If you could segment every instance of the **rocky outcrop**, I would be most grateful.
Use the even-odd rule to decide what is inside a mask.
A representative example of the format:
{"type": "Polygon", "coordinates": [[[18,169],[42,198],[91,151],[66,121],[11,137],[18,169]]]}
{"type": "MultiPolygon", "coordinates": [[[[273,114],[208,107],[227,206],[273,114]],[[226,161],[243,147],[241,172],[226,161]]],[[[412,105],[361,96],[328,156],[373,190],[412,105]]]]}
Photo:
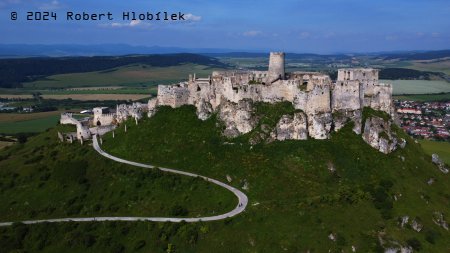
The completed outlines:
{"type": "Polygon", "coordinates": [[[316,139],[327,139],[330,137],[330,133],[332,124],[332,114],[330,113],[319,113],[315,114],[309,114],[308,117],[308,132],[310,137],[316,139]]]}
{"type": "Polygon", "coordinates": [[[212,115],[213,111],[212,105],[208,102],[203,99],[201,99],[196,106],[196,111],[197,115],[200,120],[205,120],[209,118],[212,115]]]}
{"type": "Polygon", "coordinates": [[[282,141],[285,140],[306,140],[308,136],[307,124],[307,120],[306,115],[302,112],[298,112],[293,115],[283,115],[280,119],[275,128],[271,134],[271,139],[282,141]]]}
{"type": "Polygon", "coordinates": [[[391,130],[391,121],[382,119],[382,118],[376,116],[372,116],[367,118],[365,122],[363,136],[363,140],[371,146],[376,149],[383,153],[387,154],[393,151],[397,148],[397,139],[395,135],[391,130]]]}
{"type": "Polygon", "coordinates": [[[247,133],[254,129],[258,121],[254,114],[253,104],[250,99],[239,100],[238,104],[228,101],[224,101],[220,104],[219,109],[219,119],[224,123],[225,127],[223,134],[228,137],[236,137],[242,134],[247,133]]]}
{"type": "Polygon", "coordinates": [[[351,110],[353,111],[345,110],[340,110],[333,112],[333,117],[334,131],[338,131],[348,123],[351,122],[355,123],[354,124],[353,131],[357,134],[361,134],[361,127],[362,115],[361,110],[351,110]]]}
{"type": "Polygon", "coordinates": [[[446,230],[448,230],[448,224],[445,219],[443,213],[437,211],[433,213],[433,222],[437,225],[445,229],[446,230]]]}
{"type": "Polygon", "coordinates": [[[445,163],[441,160],[437,154],[432,154],[432,162],[437,165],[438,169],[442,172],[446,174],[450,171],[449,170],[445,165],[445,163]]]}
{"type": "Polygon", "coordinates": [[[158,101],[158,99],[157,98],[153,98],[148,101],[147,115],[149,118],[155,115],[157,111],[158,101]]]}

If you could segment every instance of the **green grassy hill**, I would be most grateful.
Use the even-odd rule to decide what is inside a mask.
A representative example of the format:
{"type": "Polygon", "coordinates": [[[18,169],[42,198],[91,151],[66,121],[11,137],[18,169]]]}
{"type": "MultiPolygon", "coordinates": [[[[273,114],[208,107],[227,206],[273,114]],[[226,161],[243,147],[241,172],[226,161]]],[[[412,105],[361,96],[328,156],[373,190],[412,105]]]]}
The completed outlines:
{"type": "MultiPolygon", "coordinates": [[[[47,252],[69,251],[78,252],[273,252],[350,252],[354,246],[358,252],[382,252],[383,248],[399,244],[408,245],[421,252],[448,252],[450,248],[449,232],[433,222],[434,212],[441,212],[448,221],[449,214],[450,187],[448,175],[443,174],[430,162],[431,157],[423,152],[420,146],[403,133],[398,133],[409,142],[407,146],[388,155],[380,153],[369,146],[347,126],[329,140],[286,141],[250,146],[247,140],[253,133],[231,140],[223,139],[215,117],[203,122],[197,119],[193,107],[185,106],[177,109],[163,107],[153,118],[142,120],[137,127],[132,121],[127,123],[127,134],[123,125],[117,130],[114,138],[110,135],[105,136],[103,146],[106,151],[123,158],[202,174],[225,182],[228,174],[232,179],[231,185],[244,189],[249,198],[249,205],[244,213],[228,220],[198,224],[162,224],[147,222],[132,223],[118,222],[75,224],[44,224],[33,226],[18,225],[0,229],[1,239],[0,243],[9,249],[23,248],[29,251],[37,247],[47,252]],[[420,232],[413,231],[410,224],[400,227],[399,218],[406,215],[424,226],[420,232]],[[329,239],[330,234],[334,234],[335,240],[329,239]],[[432,177],[434,181],[431,185],[427,183],[432,177]]],[[[206,191],[200,186],[192,193],[186,191],[185,195],[194,200],[186,208],[193,211],[196,203],[209,211],[228,206],[234,200],[218,190],[213,192],[199,204],[196,193],[206,191]]],[[[104,161],[102,179],[106,184],[123,180],[139,180],[141,176],[123,168],[124,173],[111,176],[117,169],[108,169],[121,166],[109,161],[104,161]]],[[[75,151],[89,165],[103,160],[85,146],[54,144],[67,148],[60,152],[68,156],[75,151]]],[[[258,111],[266,123],[273,124],[281,114],[294,111],[282,105],[262,106],[258,111]]],[[[105,206],[109,198],[100,199],[99,195],[117,193],[115,186],[98,191],[92,189],[86,196],[94,201],[105,206]]],[[[155,196],[155,205],[162,205],[178,197],[159,194],[155,196]]],[[[119,210],[133,214],[141,212],[139,204],[119,210]]],[[[153,186],[152,179],[142,179],[141,190],[153,186]]],[[[19,187],[12,187],[5,196],[14,196],[22,191],[19,187]]],[[[20,158],[8,157],[0,165],[4,172],[3,163],[18,163],[20,158]]],[[[41,135],[35,138],[56,138],[54,132],[41,135]]],[[[189,189],[189,182],[181,184],[177,189],[189,189]]],[[[154,185],[152,190],[171,191],[172,187],[161,189],[154,185]]],[[[132,195],[138,191],[132,187],[124,193],[132,195]]],[[[13,205],[9,203],[2,215],[15,215],[6,211],[13,205]]],[[[32,142],[20,148],[33,150],[32,142]]],[[[28,170],[33,171],[39,166],[30,166],[28,170]]],[[[96,211],[85,208],[85,204],[80,204],[83,210],[96,211]]],[[[142,196],[142,201],[146,201],[148,196],[142,196]]],[[[13,177],[7,174],[1,178],[13,177]]],[[[17,178],[27,177],[20,174],[17,178]]],[[[38,180],[34,177],[30,181],[38,180]]]]}

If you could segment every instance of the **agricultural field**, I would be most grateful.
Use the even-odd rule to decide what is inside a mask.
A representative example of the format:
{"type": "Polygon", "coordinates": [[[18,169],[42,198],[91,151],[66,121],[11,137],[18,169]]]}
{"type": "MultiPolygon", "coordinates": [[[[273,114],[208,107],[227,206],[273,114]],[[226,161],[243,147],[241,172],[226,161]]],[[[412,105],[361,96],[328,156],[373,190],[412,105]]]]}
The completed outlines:
{"type": "MultiPolygon", "coordinates": [[[[97,94],[44,94],[40,96],[44,99],[53,99],[57,100],[70,99],[82,101],[96,100],[100,101],[111,100],[128,100],[135,101],[151,97],[151,94],[113,94],[115,93],[109,94],[97,94]]],[[[34,97],[31,95],[23,94],[19,95],[15,94],[0,94],[0,98],[9,99],[30,99],[34,97]]]]}
{"type": "Polygon", "coordinates": [[[137,64],[101,71],[54,75],[50,76],[44,79],[23,84],[24,88],[31,89],[48,89],[61,88],[82,87],[117,86],[125,86],[138,87],[153,86],[162,83],[170,83],[188,79],[188,75],[195,73],[199,76],[208,76],[214,70],[206,65],[190,64],[185,64],[177,66],[161,67],[153,67],[146,65],[137,64]]]}
{"type": "Polygon", "coordinates": [[[55,126],[59,120],[61,111],[52,111],[48,112],[26,113],[0,113],[0,133],[5,134],[30,133],[35,133],[44,131],[47,129],[55,126]]]}
{"type": "Polygon", "coordinates": [[[450,75],[450,59],[445,59],[447,60],[438,60],[418,61],[411,61],[403,64],[409,68],[424,71],[442,72],[448,75],[450,75]]]}
{"type": "Polygon", "coordinates": [[[443,93],[450,92],[450,83],[445,81],[439,81],[417,80],[380,80],[380,82],[391,83],[393,86],[393,95],[410,94],[422,94],[443,93]]]}
{"type": "Polygon", "coordinates": [[[402,95],[396,95],[392,98],[396,99],[401,100],[422,101],[420,102],[429,101],[450,101],[450,93],[439,93],[435,94],[422,94],[402,95]]]}
{"type": "Polygon", "coordinates": [[[42,117],[32,116],[31,115],[39,113],[30,113],[30,119],[19,119],[11,121],[9,120],[5,120],[4,117],[11,114],[0,114],[0,133],[5,134],[30,133],[42,132],[49,128],[56,126],[59,120],[60,116],[60,112],[51,112],[53,113],[40,115],[42,117]]]}
{"type": "Polygon", "coordinates": [[[438,154],[441,159],[450,166],[450,143],[448,142],[442,142],[427,140],[419,140],[420,143],[425,152],[430,155],[434,153],[438,154]]]}
{"type": "Polygon", "coordinates": [[[5,141],[0,141],[0,150],[6,147],[13,145],[15,142],[5,141]]]}

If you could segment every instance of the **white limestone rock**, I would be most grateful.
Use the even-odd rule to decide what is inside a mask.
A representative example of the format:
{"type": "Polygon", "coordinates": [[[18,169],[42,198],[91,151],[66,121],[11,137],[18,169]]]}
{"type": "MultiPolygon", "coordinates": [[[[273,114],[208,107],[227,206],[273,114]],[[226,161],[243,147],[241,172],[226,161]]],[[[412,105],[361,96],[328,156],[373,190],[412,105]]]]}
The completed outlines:
{"type": "Polygon", "coordinates": [[[334,131],[338,131],[348,123],[351,122],[355,123],[354,124],[353,130],[357,135],[361,134],[361,128],[362,114],[361,110],[339,110],[333,112],[333,117],[334,131]]]}
{"type": "Polygon", "coordinates": [[[275,128],[271,134],[271,138],[281,141],[286,140],[305,140],[308,138],[307,121],[306,115],[302,112],[298,112],[293,115],[283,115],[280,119],[275,128]]]}
{"type": "Polygon", "coordinates": [[[447,230],[449,229],[448,227],[448,223],[446,221],[442,212],[437,212],[437,211],[433,213],[433,222],[437,225],[447,230]]]}
{"type": "Polygon", "coordinates": [[[328,236],[329,239],[333,241],[336,241],[337,240],[337,236],[333,233],[330,233],[328,236]]]}
{"type": "Polygon", "coordinates": [[[406,147],[406,143],[407,143],[405,139],[403,138],[401,138],[398,144],[400,148],[404,149],[406,147]]]}
{"type": "Polygon", "coordinates": [[[420,232],[422,230],[423,226],[420,222],[415,219],[411,222],[411,228],[417,232],[420,232]]]}
{"type": "Polygon", "coordinates": [[[409,216],[403,216],[402,218],[401,216],[400,227],[403,228],[404,228],[405,225],[408,224],[409,220],[409,216]]]}
{"type": "Polygon", "coordinates": [[[200,120],[205,120],[209,118],[212,114],[213,113],[213,109],[211,104],[203,99],[202,98],[196,106],[196,109],[197,115],[200,120]]]}
{"type": "Polygon", "coordinates": [[[441,160],[437,154],[432,154],[432,162],[437,165],[438,169],[445,174],[446,174],[450,171],[449,170],[445,165],[445,163],[441,160]]]}
{"type": "Polygon", "coordinates": [[[310,137],[316,139],[326,139],[330,138],[330,132],[332,124],[332,114],[330,113],[319,113],[315,114],[309,114],[308,117],[308,132],[310,137]]]}
{"type": "Polygon", "coordinates": [[[387,154],[392,152],[392,151],[396,150],[397,146],[397,139],[394,134],[391,130],[391,121],[386,121],[379,117],[373,116],[368,118],[367,118],[365,123],[363,135],[363,140],[371,146],[376,149],[383,153],[387,154]]]}
{"type": "Polygon", "coordinates": [[[225,125],[225,129],[223,134],[228,137],[236,137],[242,134],[247,133],[254,129],[258,121],[254,115],[253,102],[249,99],[239,100],[238,104],[228,101],[223,101],[220,106],[219,113],[219,118],[225,125]]]}
{"type": "Polygon", "coordinates": [[[149,118],[155,115],[157,111],[158,101],[158,99],[157,98],[153,98],[148,101],[147,115],[149,118]]]}

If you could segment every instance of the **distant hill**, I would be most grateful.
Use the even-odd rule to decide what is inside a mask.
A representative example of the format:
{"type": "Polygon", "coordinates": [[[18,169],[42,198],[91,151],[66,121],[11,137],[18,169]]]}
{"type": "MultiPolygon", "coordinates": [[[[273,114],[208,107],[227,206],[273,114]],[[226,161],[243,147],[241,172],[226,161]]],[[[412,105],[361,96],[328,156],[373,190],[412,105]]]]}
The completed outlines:
{"type": "Polygon", "coordinates": [[[54,57],[77,56],[113,56],[135,54],[163,54],[186,53],[217,53],[232,52],[237,50],[217,48],[189,48],[171,47],[149,46],[135,46],[124,44],[109,44],[87,45],[75,45],[59,44],[51,45],[29,44],[0,44],[0,58],[13,58],[34,57],[43,56],[54,57]]]}
{"type": "MultiPolygon", "coordinates": [[[[305,60],[324,60],[335,59],[333,60],[340,59],[350,59],[351,57],[350,55],[342,54],[325,55],[308,53],[286,53],[285,56],[286,59],[305,60]]],[[[267,58],[269,53],[265,52],[261,53],[255,52],[254,53],[250,52],[230,52],[228,53],[205,53],[203,54],[208,56],[215,57],[220,57],[243,58],[267,58]]]]}
{"type": "Polygon", "coordinates": [[[211,57],[201,55],[184,53],[182,54],[150,55],[109,56],[83,57],[66,57],[58,58],[42,57],[28,58],[0,59],[0,87],[7,88],[20,87],[22,82],[32,81],[50,75],[70,73],[76,73],[105,70],[126,65],[135,64],[144,64],[152,66],[161,67],[173,66],[188,63],[199,64],[214,67],[226,67],[226,65],[211,57]]]}
{"type": "Polygon", "coordinates": [[[450,50],[440,50],[436,51],[416,52],[391,53],[390,53],[379,55],[385,57],[385,59],[391,59],[412,60],[429,60],[450,57],[450,50]]]}
{"type": "Polygon", "coordinates": [[[386,68],[380,70],[379,77],[380,79],[397,80],[433,80],[431,79],[436,78],[447,79],[448,78],[445,74],[440,72],[422,71],[412,69],[404,68],[386,68]]]}

